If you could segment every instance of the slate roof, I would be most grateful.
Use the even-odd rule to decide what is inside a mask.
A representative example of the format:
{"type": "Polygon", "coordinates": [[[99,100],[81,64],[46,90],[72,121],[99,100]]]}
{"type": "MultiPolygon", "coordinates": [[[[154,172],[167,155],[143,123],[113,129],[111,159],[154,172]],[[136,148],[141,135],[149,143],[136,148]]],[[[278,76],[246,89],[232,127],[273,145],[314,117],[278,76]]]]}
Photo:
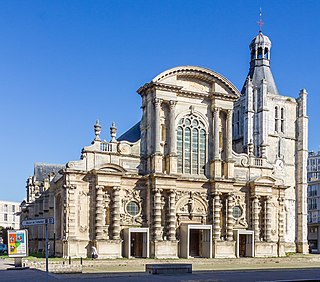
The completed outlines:
{"type": "MultiPolygon", "coordinates": [[[[260,65],[262,66],[254,66],[250,67],[250,69],[248,75],[252,80],[252,82],[254,86],[259,85],[261,84],[261,80],[264,79],[267,81],[267,89],[268,93],[272,94],[279,95],[279,93],[274,80],[270,67],[265,65],[260,65]]],[[[245,83],[242,89],[241,93],[244,94],[245,92],[245,87],[246,83],[245,83]]]]}
{"type": "Polygon", "coordinates": [[[66,167],[64,166],[66,165],[56,164],[39,163],[35,163],[34,166],[34,172],[35,180],[42,182],[49,174],[53,172],[55,174],[55,178],[58,174],[58,171],[66,167]]]}
{"type": "Polygon", "coordinates": [[[132,143],[136,142],[141,138],[140,135],[141,135],[140,128],[140,121],[137,123],[127,131],[121,135],[121,136],[116,139],[119,141],[127,141],[132,143]]]}

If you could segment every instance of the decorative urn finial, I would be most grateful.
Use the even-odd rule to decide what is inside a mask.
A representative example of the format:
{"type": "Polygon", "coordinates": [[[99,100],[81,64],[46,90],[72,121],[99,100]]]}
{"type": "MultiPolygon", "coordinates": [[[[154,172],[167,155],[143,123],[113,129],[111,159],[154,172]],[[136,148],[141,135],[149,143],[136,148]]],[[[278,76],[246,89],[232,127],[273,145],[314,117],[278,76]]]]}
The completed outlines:
{"type": "Polygon", "coordinates": [[[94,126],[95,137],[94,141],[101,141],[100,135],[101,131],[101,126],[99,122],[99,120],[97,120],[94,126]]]}
{"type": "Polygon", "coordinates": [[[116,137],[117,128],[116,127],[114,122],[112,122],[112,126],[110,128],[111,141],[109,142],[117,142],[116,137]]]}

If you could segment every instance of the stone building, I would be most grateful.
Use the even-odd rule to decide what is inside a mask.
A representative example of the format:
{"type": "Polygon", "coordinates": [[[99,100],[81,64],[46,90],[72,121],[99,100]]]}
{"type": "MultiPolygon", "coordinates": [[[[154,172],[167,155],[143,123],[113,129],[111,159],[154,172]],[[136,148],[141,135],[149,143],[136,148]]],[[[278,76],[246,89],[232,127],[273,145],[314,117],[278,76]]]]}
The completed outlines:
{"type": "MultiPolygon", "coordinates": [[[[101,127],[98,121],[94,127],[95,137],[91,145],[83,148],[80,160],[68,162],[58,173],[43,180],[44,190],[34,198],[32,193],[37,185],[32,177],[28,181],[27,190],[29,194],[24,215],[30,218],[55,216],[55,225],[50,227],[50,237],[56,255],[78,257],[90,256],[91,245],[96,245],[100,258],[139,257],[176,258],[206,257],[204,258],[283,256],[287,252],[307,252],[307,177],[306,172],[308,139],[306,107],[307,93],[302,89],[297,99],[283,96],[279,94],[270,69],[271,40],[260,32],[250,43],[251,59],[249,72],[241,92],[226,78],[214,71],[202,67],[188,66],[175,67],[160,74],[137,90],[142,99],[142,120],[117,139],[115,124],[110,128],[111,140],[107,142],[101,140],[101,127]]],[[[30,244],[34,250],[43,248],[43,227],[30,228],[30,244]]]]}

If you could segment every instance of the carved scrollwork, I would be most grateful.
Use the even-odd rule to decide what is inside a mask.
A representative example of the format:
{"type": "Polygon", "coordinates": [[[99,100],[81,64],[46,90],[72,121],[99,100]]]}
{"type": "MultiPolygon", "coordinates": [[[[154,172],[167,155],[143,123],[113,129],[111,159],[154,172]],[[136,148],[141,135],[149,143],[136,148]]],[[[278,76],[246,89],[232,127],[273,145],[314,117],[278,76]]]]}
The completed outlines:
{"type": "Polygon", "coordinates": [[[246,205],[245,201],[244,196],[236,195],[234,197],[234,207],[238,207],[240,208],[242,212],[239,218],[235,218],[235,228],[248,228],[248,224],[246,218],[246,205]]]}
{"type": "Polygon", "coordinates": [[[140,190],[132,189],[125,189],[125,195],[122,200],[123,213],[120,214],[122,225],[142,225],[143,220],[142,211],[143,199],[141,195],[141,191],[140,190]],[[135,213],[128,211],[128,204],[131,203],[138,209],[135,213]]]}

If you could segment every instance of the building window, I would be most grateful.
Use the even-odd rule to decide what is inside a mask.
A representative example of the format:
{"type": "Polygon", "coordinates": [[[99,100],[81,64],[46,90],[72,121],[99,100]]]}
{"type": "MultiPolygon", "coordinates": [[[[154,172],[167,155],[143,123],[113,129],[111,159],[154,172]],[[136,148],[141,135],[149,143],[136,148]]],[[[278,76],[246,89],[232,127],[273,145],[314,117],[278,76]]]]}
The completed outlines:
{"type": "Polygon", "coordinates": [[[237,219],[239,219],[242,215],[242,210],[240,206],[234,206],[233,210],[233,214],[232,212],[234,218],[237,219]]]}
{"type": "Polygon", "coordinates": [[[4,212],[8,212],[8,205],[6,204],[4,204],[4,212]]]}
{"type": "Polygon", "coordinates": [[[12,205],[12,211],[14,214],[15,210],[15,205],[12,205]]]}
{"type": "Polygon", "coordinates": [[[281,133],[284,133],[284,108],[281,108],[280,115],[280,127],[281,133]]]}
{"type": "Polygon", "coordinates": [[[133,201],[130,201],[127,205],[126,207],[127,213],[133,217],[137,216],[140,212],[140,208],[137,202],[133,201]]]}
{"type": "Polygon", "coordinates": [[[278,107],[275,107],[275,132],[278,132],[278,126],[279,118],[278,107]]]}
{"type": "Polygon", "coordinates": [[[5,213],[4,216],[4,221],[8,221],[8,214],[5,213]]]}
{"type": "Polygon", "coordinates": [[[204,123],[197,117],[193,115],[188,116],[183,118],[179,121],[177,132],[177,147],[178,161],[177,168],[179,173],[194,174],[204,174],[204,169],[206,158],[206,132],[204,123]]]}

